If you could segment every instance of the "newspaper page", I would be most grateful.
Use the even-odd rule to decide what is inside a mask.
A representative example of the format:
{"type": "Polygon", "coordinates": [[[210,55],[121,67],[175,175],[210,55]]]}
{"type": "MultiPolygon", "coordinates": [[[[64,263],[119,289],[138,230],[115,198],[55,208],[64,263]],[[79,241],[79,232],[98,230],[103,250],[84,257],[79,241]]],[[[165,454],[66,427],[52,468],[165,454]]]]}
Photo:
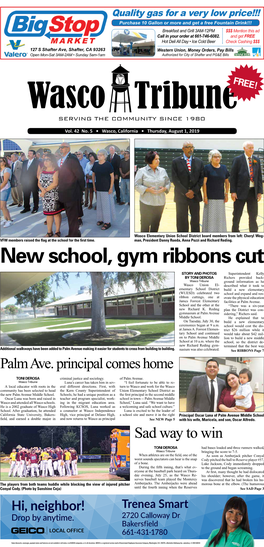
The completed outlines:
{"type": "Polygon", "coordinates": [[[0,12],[1,114],[0,154],[1,372],[0,536],[2,545],[83,545],[110,544],[264,547],[264,449],[263,426],[264,399],[263,204],[264,150],[263,117],[263,5],[211,3],[124,5],[49,2],[39,6],[17,0],[14,6],[3,5],[0,12]]]}

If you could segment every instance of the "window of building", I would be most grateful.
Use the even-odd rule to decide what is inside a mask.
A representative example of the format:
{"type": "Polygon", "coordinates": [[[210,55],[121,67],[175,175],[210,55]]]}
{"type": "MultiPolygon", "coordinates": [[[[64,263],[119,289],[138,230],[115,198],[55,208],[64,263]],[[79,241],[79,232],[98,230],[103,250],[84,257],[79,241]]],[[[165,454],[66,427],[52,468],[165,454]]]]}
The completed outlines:
{"type": "Polygon", "coordinates": [[[106,302],[106,306],[109,307],[116,307],[117,305],[117,300],[107,300],[106,302]]]}
{"type": "Polygon", "coordinates": [[[131,300],[131,298],[122,298],[124,299],[119,299],[118,302],[118,306],[132,305],[131,300]]]}
{"type": "Polygon", "coordinates": [[[172,293],[168,294],[162,294],[162,303],[169,302],[174,302],[174,294],[172,293]]]}

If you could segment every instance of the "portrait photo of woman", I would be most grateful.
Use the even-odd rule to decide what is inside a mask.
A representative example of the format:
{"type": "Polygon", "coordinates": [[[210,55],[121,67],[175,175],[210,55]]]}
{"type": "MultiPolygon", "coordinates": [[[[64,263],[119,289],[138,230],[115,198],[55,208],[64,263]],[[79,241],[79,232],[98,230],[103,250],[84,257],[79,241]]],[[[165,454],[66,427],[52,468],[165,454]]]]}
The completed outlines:
{"type": "Polygon", "coordinates": [[[251,534],[250,529],[248,515],[247,506],[243,498],[235,496],[229,499],[225,505],[222,517],[222,523],[220,529],[213,530],[204,547],[223,547],[221,546],[230,547],[228,546],[250,547],[254,547],[254,540],[251,534]]]}

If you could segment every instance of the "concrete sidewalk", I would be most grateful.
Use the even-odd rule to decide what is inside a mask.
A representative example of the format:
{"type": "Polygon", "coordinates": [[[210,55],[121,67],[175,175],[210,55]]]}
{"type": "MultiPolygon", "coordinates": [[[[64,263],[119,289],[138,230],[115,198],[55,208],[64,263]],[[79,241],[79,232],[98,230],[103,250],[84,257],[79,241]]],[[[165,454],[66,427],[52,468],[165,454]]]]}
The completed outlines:
{"type": "MultiPolygon", "coordinates": [[[[87,325],[83,327],[79,325],[83,323],[91,322],[91,318],[86,318],[88,319],[83,319],[69,323],[62,323],[59,325],[44,326],[19,330],[10,331],[10,335],[15,334],[21,334],[43,332],[57,332],[66,331],[70,330],[75,331],[87,330],[87,325]],[[74,325],[78,324],[78,326],[74,325]]],[[[129,328],[133,329],[134,326],[147,325],[152,325],[170,323],[174,322],[171,320],[167,320],[163,321],[159,321],[137,322],[125,325],[124,323],[116,324],[110,324],[106,325],[106,329],[124,328],[123,329],[129,328]]]]}
{"type": "Polygon", "coordinates": [[[149,343],[148,346],[173,346],[175,342],[175,335],[174,331],[170,333],[169,333],[158,339],[153,342],[149,343]]]}
{"type": "MultiPolygon", "coordinates": [[[[7,204],[13,222],[11,226],[7,228],[0,227],[0,237],[5,238],[12,238],[16,237],[27,238],[44,238],[47,232],[47,227],[44,223],[45,219],[42,208],[42,202],[40,198],[39,211],[33,215],[29,212],[24,214],[20,214],[24,207],[17,208],[17,206],[9,207],[12,200],[11,198],[7,204]]],[[[130,229],[130,206],[127,204],[121,206],[115,203],[116,219],[109,230],[104,231],[96,225],[97,220],[96,216],[96,212],[95,208],[88,210],[87,206],[83,208],[84,215],[82,219],[84,225],[80,227],[81,237],[86,238],[119,237],[129,237],[130,229]]],[[[65,211],[62,215],[61,234],[63,238],[68,235],[68,223],[65,211]]],[[[55,224],[52,231],[55,232],[55,224]]],[[[32,202],[31,207],[32,210],[32,202]]]]}
{"type": "Polygon", "coordinates": [[[6,334],[5,334],[0,331],[0,341],[1,345],[6,346],[21,346],[21,345],[11,338],[6,334]]]}

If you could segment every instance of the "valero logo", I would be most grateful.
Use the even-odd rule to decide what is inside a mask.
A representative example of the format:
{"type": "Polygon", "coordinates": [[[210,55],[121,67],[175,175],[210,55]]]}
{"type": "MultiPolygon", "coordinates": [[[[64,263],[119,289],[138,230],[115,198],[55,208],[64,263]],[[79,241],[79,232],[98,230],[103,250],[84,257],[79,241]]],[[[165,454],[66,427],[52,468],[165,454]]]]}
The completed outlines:
{"type": "Polygon", "coordinates": [[[27,53],[24,53],[18,52],[18,49],[23,46],[25,46],[25,44],[21,44],[21,40],[15,40],[17,41],[11,40],[10,41],[7,45],[8,46],[10,45],[12,48],[13,52],[7,51],[4,52],[5,57],[27,57],[27,53]]]}
{"type": "Polygon", "coordinates": [[[8,46],[11,45],[12,49],[16,51],[17,49],[18,51],[18,48],[22,47],[26,44],[21,44],[21,40],[17,40],[17,41],[10,40],[10,43],[6,45],[8,46]]]}

